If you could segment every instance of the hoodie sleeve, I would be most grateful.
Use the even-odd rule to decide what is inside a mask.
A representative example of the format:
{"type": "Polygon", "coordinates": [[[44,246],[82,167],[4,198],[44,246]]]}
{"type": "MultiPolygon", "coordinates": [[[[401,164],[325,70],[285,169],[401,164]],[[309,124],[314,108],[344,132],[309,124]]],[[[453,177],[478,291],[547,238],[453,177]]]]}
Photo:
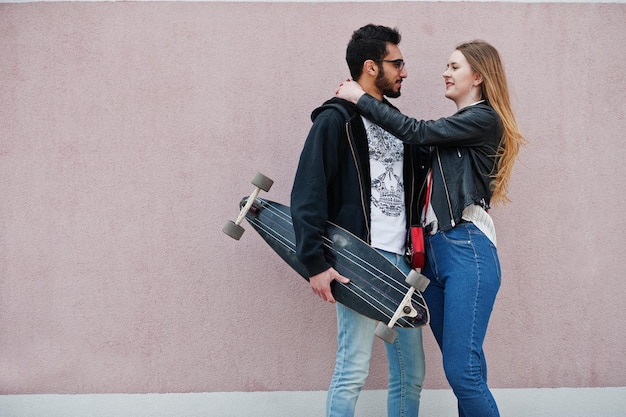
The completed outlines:
{"type": "Polygon", "coordinates": [[[338,110],[330,109],[318,112],[305,142],[299,161],[291,194],[291,211],[296,239],[296,255],[298,259],[307,269],[310,277],[327,270],[330,266],[324,256],[323,244],[326,222],[328,218],[328,188],[338,173],[338,145],[344,131],[344,118],[338,110]]]}

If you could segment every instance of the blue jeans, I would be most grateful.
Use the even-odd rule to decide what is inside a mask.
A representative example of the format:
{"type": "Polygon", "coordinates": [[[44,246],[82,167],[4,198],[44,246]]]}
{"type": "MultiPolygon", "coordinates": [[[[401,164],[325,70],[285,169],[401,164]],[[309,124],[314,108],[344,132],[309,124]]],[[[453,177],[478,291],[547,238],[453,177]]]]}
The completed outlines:
{"type": "MultiPolygon", "coordinates": [[[[326,412],[327,417],[350,417],[354,416],[357,399],[368,375],[374,337],[375,321],[357,313],[337,302],[338,347],[334,372],[327,395],[326,412]]],[[[389,380],[387,404],[388,417],[417,417],[419,412],[419,402],[425,371],[421,329],[395,329],[400,331],[393,344],[384,343],[389,367],[389,380]]],[[[403,256],[378,250],[407,274],[410,268],[403,256]]]]}
{"type": "Polygon", "coordinates": [[[442,352],[445,375],[458,400],[459,417],[492,417],[499,416],[498,408],[487,384],[487,369],[483,347],[488,323],[500,284],[501,272],[496,248],[488,238],[472,223],[464,222],[450,230],[426,237],[426,250],[428,259],[423,272],[431,281],[424,294],[431,316],[430,326],[442,352]]]}

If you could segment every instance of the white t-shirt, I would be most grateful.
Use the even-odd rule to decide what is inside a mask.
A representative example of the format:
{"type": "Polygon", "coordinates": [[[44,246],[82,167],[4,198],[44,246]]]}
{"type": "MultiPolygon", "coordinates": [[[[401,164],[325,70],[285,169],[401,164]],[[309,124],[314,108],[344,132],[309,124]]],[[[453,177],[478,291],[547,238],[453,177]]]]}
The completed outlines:
{"type": "Polygon", "coordinates": [[[403,172],[404,146],[400,140],[380,127],[363,118],[368,140],[371,178],[371,245],[376,248],[403,255],[405,248],[406,228],[405,198],[403,172]]]}

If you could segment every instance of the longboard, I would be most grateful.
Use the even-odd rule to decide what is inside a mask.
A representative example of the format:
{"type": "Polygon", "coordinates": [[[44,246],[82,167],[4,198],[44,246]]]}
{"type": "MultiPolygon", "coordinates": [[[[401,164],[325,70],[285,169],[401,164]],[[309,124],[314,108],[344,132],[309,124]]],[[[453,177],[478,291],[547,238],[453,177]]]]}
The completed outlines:
{"type": "MultiPolygon", "coordinates": [[[[393,327],[421,327],[429,322],[429,311],[420,291],[424,289],[429,282],[427,278],[413,270],[408,277],[399,269],[376,250],[355,235],[335,224],[327,221],[324,242],[324,252],[328,263],[342,275],[350,279],[350,283],[344,284],[334,280],[331,285],[332,293],[337,301],[357,312],[380,322],[376,330],[376,335],[384,340],[391,342],[396,338],[396,333],[393,327]]],[[[240,224],[244,218],[276,253],[302,277],[308,281],[308,273],[304,265],[299,262],[296,256],[295,236],[289,207],[273,201],[257,197],[261,189],[267,191],[272,184],[271,180],[261,181],[258,173],[253,182],[256,188],[251,195],[242,199],[240,203],[240,215],[236,222],[228,222],[223,232],[238,240],[244,232],[240,224]]]]}

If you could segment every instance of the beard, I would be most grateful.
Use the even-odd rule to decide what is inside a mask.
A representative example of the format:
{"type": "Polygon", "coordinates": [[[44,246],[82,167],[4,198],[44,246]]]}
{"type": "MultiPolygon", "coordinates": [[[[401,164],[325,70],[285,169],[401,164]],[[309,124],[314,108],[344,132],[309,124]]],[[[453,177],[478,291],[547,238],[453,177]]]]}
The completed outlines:
{"type": "Polygon", "coordinates": [[[395,82],[391,81],[385,77],[384,71],[383,71],[382,66],[378,68],[382,69],[381,70],[378,75],[375,81],[375,86],[381,91],[384,96],[391,98],[397,98],[401,96],[401,92],[399,87],[396,91],[395,88],[395,82]]]}

